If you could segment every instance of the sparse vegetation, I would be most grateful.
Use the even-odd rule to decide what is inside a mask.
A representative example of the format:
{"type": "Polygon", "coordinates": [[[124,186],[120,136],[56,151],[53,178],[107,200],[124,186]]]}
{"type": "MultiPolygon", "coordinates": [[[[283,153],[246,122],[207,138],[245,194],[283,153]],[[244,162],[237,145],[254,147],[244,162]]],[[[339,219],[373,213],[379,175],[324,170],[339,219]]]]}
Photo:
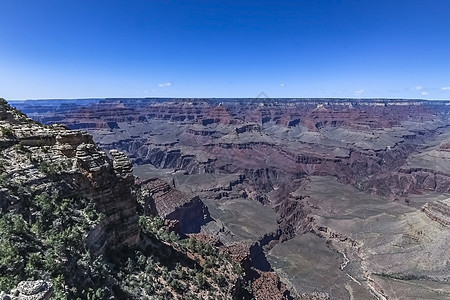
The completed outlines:
{"type": "MultiPolygon", "coordinates": [[[[68,284],[75,287],[81,283],[82,278],[76,278],[76,273],[82,272],[83,266],[76,263],[80,258],[87,255],[88,251],[84,243],[84,238],[89,228],[89,221],[83,218],[73,218],[74,210],[84,210],[87,206],[87,200],[82,198],[72,199],[67,199],[56,193],[41,192],[34,197],[28,207],[20,213],[11,212],[2,214],[0,218],[0,230],[2,234],[0,238],[0,269],[2,275],[0,281],[0,290],[9,290],[22,280],[27,279],[45,279],[53,281],[57,294],[66,295],[64,286],[68,284]]],[[[82,297],[86,296],[82,289],[77,289],[76,296],[82,297]]],[[[70,291],[64,298],[70,297],[70,291]]]]}
{"type": "MultiPolygon", "coordinates": [[[[105,220],[105,215],[98,210],[95,203],[77,192],[72,181],[63,179],[64,171],[75,165],[73,159],[60,156],[51,146],[38,144],[34,147],[19,141],[0,153],[0,196],[6,195],[7,201],[0,200],[0,291],[9,291],[21,281],[42,279],[53,282],[54,292],[52,299],[108,299],[112,297],[119,299],[170,299],[175,297],[186,299],[206,299],[229,298],[241,277],[240,273],[228,256],[220,253],[217,248],[197,240],[193,237],[182,239],[174,231],[170,231],[161,218],[141,216],[140,221],[142,241],[140,245],[132,249],[126,247],[110,249],[99,256],[93,256],[85,241],[90,232],[105,220]]],[[[13,131],[7,127],[2,127],[2,136],[12,136],[13,131]]],[[[15,119],[26,119],[26,116],[12,109],[15,119]]]]}
{"type": "MultiPolygon", "coordinates": [[[[0,213],[0,230],[2,234],[0,238],[0,290],[7,291],[16,286],[19,281],[43,279],[52,281],[55,289],[54,299],[104,299],[114,295],[120,299],[166,299],[176,295],[185,295],[185,299],[216,299],[218,294],[228,298],[231,288],[240,278],[241,272],[227,255],[221,254],[215,247],[192,238],[181,239],[175,232],[169,231],[161,218],[141,216],[140,220],[144,241],[142,247],[135,249],[120,249],[109,252],[104,256],[92,257],[84,241],[87,234],[104,216],[97,211],[93,203],[82,197],[65,197],[63,192],[56,187],[39,192],[32,191],[26,186],[7,182],[7,187],[25,203],[24,209],[0,213]]],[[[48,168],[42,159],[35,161],[37,169],[48,168]]]]}
{"type": "Polygon", "coordinates": [[[208,244],[195,239],[193,237],[182,239],[173,232],[169,232],[165,226],[163,220],[158,217],[141,217],[140,222],[143,232],[153,243],[150,248],[156,259],[156,263],[152,261],[153,271],[160,275],[164,282],[162,284],[157,282],[152,288],[168,286],[170,290],[179,293],[188,293],[190,299],[197,299],[196,296],[201,295],[201,299],[208,299],[208,292],[214,291],[215,295],[229,295],[231,291],[227,290],[233,283],[241,279],[239,270],[235,268],[229,256],[224,254],[219,253],[218,249],[208,244]],[[160,243],[155,245],[154,242],[159,239],[160,243]]]}
{"type": "Polygon", "coordinates": [[[14,133],[12,129],[8,127],[2,127],[1,130],[2,136],[5,138],[12,138],[14,137],[14,133]]]}

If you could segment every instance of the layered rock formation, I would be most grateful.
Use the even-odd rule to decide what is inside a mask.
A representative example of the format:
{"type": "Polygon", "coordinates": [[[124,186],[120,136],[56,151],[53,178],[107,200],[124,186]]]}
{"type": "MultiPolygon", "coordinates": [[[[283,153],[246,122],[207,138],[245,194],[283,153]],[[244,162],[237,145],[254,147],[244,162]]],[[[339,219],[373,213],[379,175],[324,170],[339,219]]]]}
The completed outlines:
{"type": "Polygon", "coordinates": [[[448,146],[450,105],[444,101],[366,99],[112,99],[85,101],[83,109],[75,103],[64,109],[58,104],[58,115],[26,103],[19,104],[38,120],[48,122],[57,119],[69,126],[86,128],[103,149],[117,148],[126,153],[135,165],[135,174],[143,179],[143,190],[147,190],[148,198],[143,200],[148,211],[189,224],[205,212],[197,197],[205,203],[213,220],[202,225],[200,231],[228,249],[240,249],[236,255],[247,268],[247,275],[254,271],[262,276],[253,276],[255,289],[261,289],[261,280],[268,279],[275,298],[284,297],[284,288],[270,272],[274,269],[292,293],[304,299],[351,298],[390,298],[395,296],[395,287],[407,287],[404,292],[406,298],[416,295],[426,298],[450,295],[447,281],[448,266],[439,262],[439,257],[448,258],[443,246],[449,239],[445,229],[448,224],[448,194],[450,190],[450,172],[448,146]],[[332,282],[334,288],[330,290],[325,282],[332,282]],[[427,263],[419,263],[419,257],[427,263]]]}
{"type": "Polygon", "coordinates": [[[111,150],[112,161],[107,157],[105,153],[99,152],[93,144],[82,144],[77,147],[76,157],[78,165],[81,167],[81,177],[77,177],[75,182],[81,189],[81,194],[95,202],[98,210],[104,213],[105,217],[97,227],[88,234],[87,242],[95,255],[103,254],[106,249],[114,247],[118,245],[125,245],[131,247],[136,246],[139,242],[139,235],[138,216],[136,212],[136,201],[131,192],[131,188],[134,183],[131,164],[126,156],[120,152],[111,150]]]}
{"type": "Polygon", "coordinates": [[[439,201],[428,203],[427,203],[422,207],[422,211],[431,219],[435,221],[444,226],[450,226],[450,206],[448,205],[449,201],[449,200],[445,201],[439,201]]]}
{"type": "Polygon", "coordinates": [[[184,193],[171,187],[168,183],[158,178],[153,178],[139,182],[139,197],[143,205],[145,213],[149,215],[155,214],[166,220],[172,220],[176,222],[175,226],[178,232],[182,234],[193,233],[199,233],[201,226],[212,220],[210,216],[207,208],[198,196],[190,197],[184,193]]]}
{"type": "MultiPolygon", "coordinates": [[[[294,178],[299,174],[336,176],[343,182],[352,184],[382,195],[393,198],[406,195],[415,188],[421,188],[422,169],[401,169],[411,154],[419,150],[418,145],[446,131],[449,106],[444,102],[393,100],[297,99],[161,99],[121,99],[117,100],[98,100],[90,106],[78,107],[74,104],[68,106],[61,121],[74,128],[80,124],[92,132],[101,146],[108,149],[118,148],[124,151],[138,164],[150,164],[158,168],[184,170],[190,174],[215,173],[219,170],[238,172],[243,174],[256,173],[258,179],[264,170],[280,174],[294,178]],[[103,127],[102,123],[115,122],[113,127],[103,127]]],[[[20,107],[41,121],[52,113],[43,114],[41,109],[21,103],[20,107]]],[[[435,184],[438,191],[449,189],[443,185],[440,173],[432,183],[429,178],[423,182],[429,186],[435,184]]],[[[279,184],[272,176],[265,185],[269,189],[279,184]]]]}
{"type": "MultiPolygon", "coordinates": [[[[2,286],[11,286],[16,280],[25,276],[38,279],[35,269],[46,269],[39,274],[46,278],[53,272],[55,276],[64,276],[67,283],[76,286],[88,276],[77,261],[82,254],[96,257],[117,248],[128,247],[136,247],[140,241],[140,229],[136,210],[137,202],[131,191],[134,179],[130,162],[124,155],[116,151],[111,151],[111,158],[97,148],[90,135],[81,131],[69,131],[63,126],[44,126],[31,120],[2,100],[0,107],[1,149],[0,166],[0,216],[3,222],[17,222],[22,225],[12,228],[1,240],[1,249],[4,260],[2,264],[2,286]],[[11,242],[20,239],[19,245],[8,248],[11,242]],[[5,262],[13,263],[16,267],[11,269],[5,262]],[[73,219],[66,216],[73,215],[73,219]]],[[[31,284],[20,283],[16,291],[11,294],[13,299],[48,299],[52,283],[38,282],[32,293],[25,288],[31,284]]],[[[61,291],[62,285],[57,285],[58,293],[67,294],[61,291]]]]}
{"type": "MultiPolygon", "coordinates": [[[[111,151],[112,160],[95,145],[91,136],[81,131],[70,131],[60,126],[44,126],[33,122],[17,111],[2,103],[0,109],[0,114],[2,130],[3,158],[7,161],[18,161],[19,154],[17,148],[25,154],[26,160],[20,163],[9,165],[4,162],[4,172],[5,180],[27,187],[37,194],[51,191],[54,177],[60,178],[64,196],[79,195],[93,202],[97,209],[104,214],[104,218],[90,233],[87,239],[91,249],[95,255],[103,253],[105,249],[123,245],[134,246],[139,243],[139,235],[138,218],[136,212],[136,202],[131,193],[131,187],[134,183],[130,161],[122,154],[116,151],[111,151]]],[[[17,203],[18,198],[13,195],[2,197],[2,210],[7,211],[15,208],[24,209],[25,203],[17,203]]]]}
{"type": "Polygon", "coordinates": [[[139,199],[150,208],[149,212],[178,222],[179,232],[186,233],[199,231],[201,225],[210,219],[207,208],[198,197],[190,197],[157,179],[145,181],[136,187],[131,163],[124,153],[116,150],[103,152],[94,143],[91,135],[79,130],[71,131],[60,125],[46,126],[33,121],[0,99],[0,232],[0,290],[12,292],[0,294],[2,299],[120,299],[158,297],[176,299],[198,296],[205,299],[214,299],[214,294],[226,300],[241,294],[242,278],[228,257],[221,256],[215,247],[192,238],[181,241],[178,236],[169,230],[161,219],[137,215],[141,210],[135,195],[145,196],[139,199]],[[21,281],[25,279],[36,279],[36,281],[21,281]]]}

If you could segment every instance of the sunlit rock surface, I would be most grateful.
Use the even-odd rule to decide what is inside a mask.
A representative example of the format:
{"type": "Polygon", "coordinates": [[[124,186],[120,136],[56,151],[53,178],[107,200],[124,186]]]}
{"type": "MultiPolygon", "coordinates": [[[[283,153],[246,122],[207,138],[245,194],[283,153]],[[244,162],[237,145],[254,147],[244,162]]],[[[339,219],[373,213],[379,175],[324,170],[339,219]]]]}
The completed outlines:
{"type": "MultiPolygon", "coordinates": [[[[13,103],[35,119],[47,123],[58,121],[69,127],[86,129],[103,149],[118,149],[128,155],[134,165],[134,174],[154,186],[159,207],[148,208],[166,217],[196,197],[205,204],[211,219],[200,226],[200,233],[217,239],[227,249],[233,249],[257,274],[252,279],[256,288],[266,281],[271,283],[274,298],[284,297],[284,286],[301,299],[394,299],[399,298],[446,299],[450,297],[449,281],[450,268],[447,247],[449,240],[450,157],[449,152],[450,137],[449,102],[438,101],[368,99],[100,99],[79,103],[70,100],[13,103]]],[[[191,213],[176,218],[189,220],[191,213]]],[[[196,211],[204,212],[205,208],[200,205],[196,211]]],[[[12,140],[4,140],[0,143],[9,144],[12,140]]]]}

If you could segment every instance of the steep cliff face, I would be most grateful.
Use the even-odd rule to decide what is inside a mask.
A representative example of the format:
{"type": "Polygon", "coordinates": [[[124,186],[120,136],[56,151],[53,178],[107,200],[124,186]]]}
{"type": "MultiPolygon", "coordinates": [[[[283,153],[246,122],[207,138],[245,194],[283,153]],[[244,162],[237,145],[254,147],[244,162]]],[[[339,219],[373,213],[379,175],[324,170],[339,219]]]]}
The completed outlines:
{"type": "Polygon", "coordinates": [[[76,155],[78,163],[80,167],[80,176],[77,176],[75,183],[79,186],[81,194],[95,202],[99,211],[104,213],[105,217],[95,229],[90,232],[87,238],[87,242],[91,250],[97,255],[117,246],[124,245],[131,247],[136,246],[139,242],[139,233],[138,216],[136,212],[136,201],[135,196],[131,193],[131,188],[134,183],[131,164],[126,156],[122,153],[112,149],[110,153],[112,160],[107,157],[105,153],[99,152],[97,148],[92,144],[83,144],[78,146],[76,155]]]}
{"type": "MultiPolygon", "coordinates": [[[[74,195],[79,195],[96,205],[96,209],[105,216],[89,234],[87,239],[91,249],[96,255],[103,253],[105,249],[122,245],[135,246],[139,241],[139,230],[135,199],[131,192],[131,187],[134,183],[130,162],[123,153],[111,150],[111,159],[95,145],[90,135],[81,131],[70,131],[60,126],[43,126],[28,119],[23,115],[3,103],[1,107],[2,129],[2,139],[3,145],[9,145],[1,150],[4,156],[4,176],[11,184],[18,183],[22,188],[31,190],[32,197],[45,192],[50,194],[52,189],[62,188],[61,194],[65,196],[74,195]],[[59,179],[58,186],[51,181],[55,178],[59,179]]],[[[4,200],[12,200],[13,195],[9,194],[8,198],[3,198],[2,207],[10,211],[12,204],[25,209],[25,203],[17,203],[4,200]]],[[[1,192],[8,194],[5,190],[1,192]]]]}
{"type": "MultiPolygon", "coordinates": [[[[403,198],[407,199],[408,194],[421,191],[434,191],[442,193],[446,193],[450,192],[450,163],[449,165],[450,153],[448,150],[449,139],[445,133],[437,141],[419,149],[402,161],[403,162],[399,167],[395,168],[391,172],[378,174],[380,176],[375,176],[366,182],[365,188],[374,193],[384,196],[403,198]]],[[[445,127],[440,129],[445,130],[445,127]]]]}
{"type": "MultiPolygon", "coordinates": [[[[68,284],[76,286],[89,279],[90,274],[79,260],[93,258],[116,248],[127,247],[136,247],[140,241],[140,230],[136,208],[137,202],[131,190],[134,181],[130,161],[119,151],[110,151],[111,158],[97,148],[90,135],[81,131],[70,131],[62,126],[44,126],[31,120],[1,99],[0,108],[0,148],[0,213],[2,234],[0,249],[3,259],[0,267],[2,275],[0,279],[1,289],[8,290],[21,279],[30,278],[39,279],[62,278],[68,284]]],[[[60,281],[54,284],[57,295],[66,294],[60,281]]],[[[86,289],[92,285],[87,283],[86,289]]]]}
{"type": "Polygon", "coordinates": [[[0,98],[0,299],[136,299],[157,297],[165,299],[182,299],[186,297],[208,299],[220,298],[231,299],[241,293],[242,277],[239,267],[226,256],[219,253],[217,248],[192,238],[181,240],[174,232],[170,232],[161,218],[139,217],[138,212],[142,211],[135,195],[148,195],[141,204],[150,207],[149,213],[156,213],[169,220],[177,220],[181,232],[198,231],[201,224],[209,218],[208,210],[198,197],[190,198],[158,179],[136,186],[130,161],[122,152],[111,150],[107,153],[99,150],[88,133],[78,130],[70,131],[61,125],[45,126],[31,120],[0,98]]]}
{"type": "Polygon", "coordinates": [[[201,226],[212,220],[210,215],[208,209],[198,196],[190,197],[184,193],[175,189],[166,182],[158,178],[152,178],[138,183],[139,189],[138,196],[144,208],[145,214],[150,215],[157,215],[166,220],[175,221],[174,225],[180,234],[199,233],[201,226]]]}

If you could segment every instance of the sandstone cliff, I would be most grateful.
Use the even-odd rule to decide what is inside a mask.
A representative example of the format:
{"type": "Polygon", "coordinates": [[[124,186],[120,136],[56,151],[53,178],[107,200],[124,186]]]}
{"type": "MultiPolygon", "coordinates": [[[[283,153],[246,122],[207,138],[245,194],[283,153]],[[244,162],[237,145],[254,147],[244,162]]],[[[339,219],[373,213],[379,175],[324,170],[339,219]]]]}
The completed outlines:
{"type": "MultiPolygon", "coordinates": [[[[22,268],[10,269],[5,265],[1,269],[17,278],[4,283],[8,286],[24,275],[33,273],[28,250],[34,254],[36,267],[45,265],[42,260],[46,255],[61,267],[74,268],[73,264],[83,253],[84,249],[88,250],[88,254],[95,257],[117,247],[134,247],[138,245],[140,238],[138,219],[136,212],[136,201],[131,191],[134,181],[129,160],[118,151],[111,151],[111,158],[97,148],[90,135],[81,131],[70,131],[62,126],[44,126],[29,119],[2,100],[0,104],[1,149],[0,168],[1,175],[0,190],[0,204],[2,220],[6,222],[18,222],[23,228],[11,232],[10,238],[14,240],[16,235],[22,236],[24,244],[31,238],[27,235],[35,235],[33,246],[22,249],[13,246],[11,255],[6,257],[5,262],[22,256],[22,268]],[[68,247],[66,251],[72,255],[67,261],[58,257],[58,253],[48,254],[53,250],[58,251],[55,247],[68,247]],[[74,220],[69,220],[65,214],[73,214],[74,220]],[[71,251],[78,244],[82,248],[71,251]],[[40,240],[44,241],[44,246],[39,245],[40,240]]],[[[75,277],[81,270],[76,266],[73,274],[62,272],[69,282],[76,282],[80,280],[75,277]]],[[[5,247],[13,240],[3,241],[5,247]]],[[[8,247],[1,250],[7,251],[8,247]]]]}
{"type": "Polygon", "coordinates": [[[171,187],[167,182],[157,178],[152,178],[138,183],[139,189],[138,197],[144,207],[145,214],[150,215],[155,214],[166,220],[175,221],[175,224],[172,224],[180,234],[199,233],[201,226],[212,220],[209,214],[208,209],[198,196],[190,197],[184,193],[171,187]]]}
{"type": "Polygon", "coordinates": [[[175,190],[171,191],[159,179],[136,187],[130,160],[121,152],[112,149],[107,153],[101,151],[93,141],[92,136],[81,130],[70,131],[62,125],[45,126],[32,120],[0,99],[0,240],[0,291],[12,291],[8,294],[0,293],[2,299],[101,299],[137,299],[153,297],[176,299],[194,298],[213,299],[215,294],[225,299],[232,299],[241,293],[241,276],[230,259],[219,254],[217,249],[210,245],[191,239],[182,240],[165,226],[159,217],[150,220],[143,216],[139,218],[140,205],[136,200],[136,194],[151,196],[143,202],[167,219],[177,220],[182,232],[195,231],[209,216],[206,208],[198,197],[190,198],[175,190]]]}
{"type": "MultiPolygon", "coordinates": [[[[62,196],[79,195],[93,203],[98,211],[105,215],[89,234],[88,243],[92,251],[97,255],[104,252],[105,248],[124,245],[133,246],[137,245],[139,241],[139,230],[136,209],[136,202],[131,193],[131,187],[134,183],[130,162],[124,155],[116,151],[111,151],[111,159],[94,144],[91,136],[81,131],[70,131],[60,126],[43,126],[28,119],[19,112],[12,109],[3,103],[0,109],[1,123],[3,135],[1,140],[4,145],[9,145],[2,149],[4,173],[5,180],[11,184],[18,184],[24,189],[29,189],[32,197],[45,192],[51,193],[52,185],[56,188],[64,186],[62,196]],[[55,178],[59,180],[58,187],[51,181],[55,178]]],[[[10,211],[12,200],[8,204],[3,200],[3,208],[10,211]]],[[[17,203],[13,205],[25,209],[26,203],[17,203]]]]}

